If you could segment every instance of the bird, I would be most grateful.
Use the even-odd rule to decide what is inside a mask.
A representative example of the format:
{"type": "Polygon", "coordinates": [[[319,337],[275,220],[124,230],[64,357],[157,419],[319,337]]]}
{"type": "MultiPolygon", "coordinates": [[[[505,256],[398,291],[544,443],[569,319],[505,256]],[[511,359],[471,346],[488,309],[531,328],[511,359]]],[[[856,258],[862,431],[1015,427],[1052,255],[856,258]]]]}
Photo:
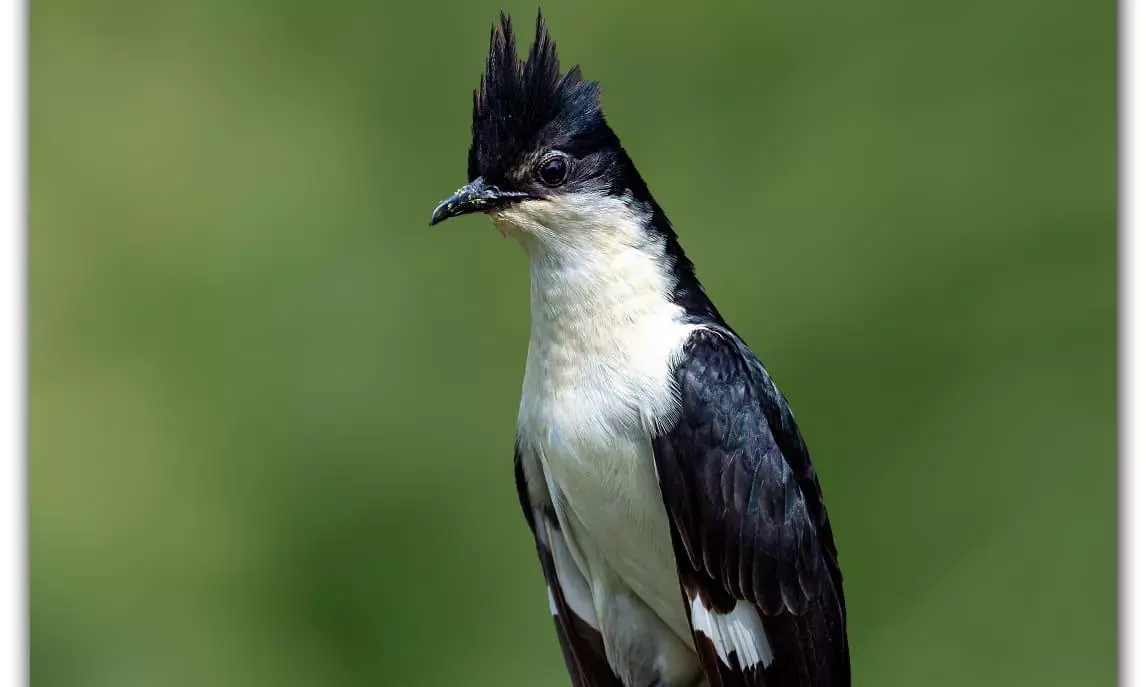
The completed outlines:
{"type": "Polygon", "coordinates": [[[484,72],[473,95],[472,138],[467,161],[467,183],[433,209],[430,225],[471,213],[485,213],[501,233],[517,240],[528,257],[530,280],[530,331],[514,443],[514,474],[520,505],[535,542],[566,667],[574,687],[836,687],[850,685],[851,674],[842,573],[821,486],[789,404],[760,360],[721,315],[703,287],[671,223],[603,114],[600,84],[583,78],[579,66],[561,72],[554,42],[539,9],[534,39],[524,59],[519,57],[511,20],[503,11],[493,26],[484,72]]]}

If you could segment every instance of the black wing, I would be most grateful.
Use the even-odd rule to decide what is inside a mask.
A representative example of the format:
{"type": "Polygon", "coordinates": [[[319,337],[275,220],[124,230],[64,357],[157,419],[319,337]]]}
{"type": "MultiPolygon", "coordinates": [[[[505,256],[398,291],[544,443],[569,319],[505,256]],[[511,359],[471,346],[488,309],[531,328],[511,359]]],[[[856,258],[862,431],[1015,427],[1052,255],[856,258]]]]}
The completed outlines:
{"type": "Polygon", "coordinates": [[[550,599],[550,610],[553,615],[566,664],[574,687],[625,687],[608,664],[600,632],[575,611],[578,599],[581,603],[583,615],[593,615],[582,608],[584,604],[590,603],[588,586],[572,562],[560,531],[560,527],[547,495],[536,489],[532,491],[538,497],[532,498],[521,455],[518,451],[515,455],[515,472],[517,488],[523,512],[534,536],[550,599]],[[568,585],[575,588],[565,589],[562,580],[568,585]]]}
{"type": "Polygon", "coordinates": [[[672,532],[684,600],[690,612],[695,644],[711,687],[849,686],[850,669],[843,587],[832,534],[817,477],[788,405],[757,358],[731,331],[699,329],[689,338],[676,373],[682,404],[681,416],[673,429],[653,440],[655,461],[672,532]]]}

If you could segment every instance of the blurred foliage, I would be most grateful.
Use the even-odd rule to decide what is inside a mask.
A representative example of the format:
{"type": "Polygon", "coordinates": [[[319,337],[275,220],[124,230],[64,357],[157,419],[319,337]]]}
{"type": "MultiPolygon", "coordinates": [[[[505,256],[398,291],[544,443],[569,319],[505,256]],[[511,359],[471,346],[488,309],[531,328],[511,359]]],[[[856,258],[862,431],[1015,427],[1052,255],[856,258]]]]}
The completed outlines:
{"type": "MultiPolygon", "coordinates": [[[[196,685],[567,685],[530,539],[513,491],[511,447],[528,327],[526,260],[480,216],[427,229],[430,209],[464,180],[471,98],[499,4],[456,2],[416,3],[225,0],[47,0],[31,3],[30,105],[31,597],[32,676],[41,687],[196,685]]],[[[608,116],[677,227],[714,300],[767,363],[794,406],[822,476],[845,569],[856,685],[1109,685],[1115,677],[1116,489],[1115,387],[1116,99],[1115,4],[1008,0],[666,3],[645,7],[600,1],[545,7],[563,57],[603,83],[608,116]]],[[[537,6],[514,2],[505,7],[527,28],[537,6]]]]}

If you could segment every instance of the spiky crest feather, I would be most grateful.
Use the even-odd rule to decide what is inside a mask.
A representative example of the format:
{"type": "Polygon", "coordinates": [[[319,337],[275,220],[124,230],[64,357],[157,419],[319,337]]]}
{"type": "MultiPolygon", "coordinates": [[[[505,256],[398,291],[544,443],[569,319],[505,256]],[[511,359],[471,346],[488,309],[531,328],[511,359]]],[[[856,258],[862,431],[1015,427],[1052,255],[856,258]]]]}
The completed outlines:
{"type": "Polygon", "coordinates": [[[525,61],[519,60],[511,20],[504,12],[491,30],[490,48],[485,72],[473,97],[472,145],[470,150],[468,175],[471,180],[482,174],[488,177],[502,174],[521,154],[530,150],[539,135],[561,133],[568,137],[604,125],[597,83],[583,80],[579,67],[575,66],[563,75],[560,70],[556,47],[538,10],[535,38],[525,61]]]}

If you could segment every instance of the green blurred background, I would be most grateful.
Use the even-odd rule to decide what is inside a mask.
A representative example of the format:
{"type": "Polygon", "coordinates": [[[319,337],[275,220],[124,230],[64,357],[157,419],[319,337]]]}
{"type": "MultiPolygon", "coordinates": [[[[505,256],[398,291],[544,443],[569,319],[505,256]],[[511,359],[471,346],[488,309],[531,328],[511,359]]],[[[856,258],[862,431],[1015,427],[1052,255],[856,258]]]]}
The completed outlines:
{"type": "MultiPolygon", "coordinates": [[[[567,685],[538,567],[513,487],[511,448],[528,328],[526,259],[479,216],[428,229],[430,209],[464,180],[471,100],[497,9],[511,10],[528,36],[534,3],[40,0],[31,3],[30,147],[31,275],[31,672],[40,687],[192,685],[567,685]]],[[[869,1],[616,4],[600,0],[544,7],[565,63],[603,82],[607,114],[678,229],[716,303],[769,365],[794,407],[822,475],[845,571],[856,685],[1110,685],[1116,672],[1116,446],[1115,423],[1116,59],[1114,3],[869,1]]]]}

